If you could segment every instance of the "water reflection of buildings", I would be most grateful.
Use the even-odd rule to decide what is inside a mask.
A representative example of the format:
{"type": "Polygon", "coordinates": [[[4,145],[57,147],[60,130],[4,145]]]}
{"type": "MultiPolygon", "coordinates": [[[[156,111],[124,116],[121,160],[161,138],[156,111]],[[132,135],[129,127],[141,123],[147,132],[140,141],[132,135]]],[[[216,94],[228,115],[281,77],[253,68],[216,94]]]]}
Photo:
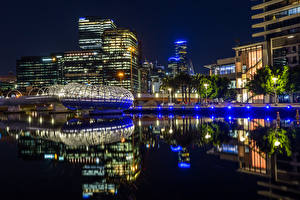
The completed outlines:
{"type": "Polygon", "coordinates": [[[138,135],[134,134],[134,126],[131,118],[109,119],[97,119],[95,118],[82,120],[74,119],[67,122],[59,127],[53,127],[39,124],[39,119],[33,118],[28,128],[27,122],[15,121],[1,121],[0,127],[9,127],[5,132],[17,138],[18,144],[18,156],[26,160],[51,160],[56,163],[62,162],[80,167],[83,179],[82,188],[83,198],[90,198],[114,196],[118,195],[120,187],[129,187],[136,180],[140,173],[141,167],[141,158],[140,143],[138,135]]]}
{"type": "MultiPolygon", "coordinates": [[[[244,173],[260,177],[258,183],[258,194],[268,198],[283,199],[298,199],[300,195],[300,175],[299,152],[293,152],[292,156],[288,157],[283,155],[272,154],[262,151],[259,146],[257,141],[251,136],[252,132],[262,127],[272,127],[276,126],[276,120],[264,119],[236,118],[238,119],[229,118],[227,119],[216,118],[201,118],[196,116],[192,117],[174,116],[164,117],[159,115],[157,116],[144,116],[136,119],[136,125],[142,136],[147,148],[159,148],[161,141],[170,145],[170,150],[178,153],[178,166],[186,168],[192,167],[193,162],[190,158],[190,148],[196,146],[207,149],[207,154],[217,155],[221,159],[236,162],[238,167],[237,172],[244,173]],[[229,137],[225,138],[226,131],[229,137]],[[228,128],[222,126],[224,123],[228,128]],[[221,132],[218,136],[217,132],[221,132]]],[[[297,124],[288,119],[280,121],[280,127],[287,128],[297,124]]]]}

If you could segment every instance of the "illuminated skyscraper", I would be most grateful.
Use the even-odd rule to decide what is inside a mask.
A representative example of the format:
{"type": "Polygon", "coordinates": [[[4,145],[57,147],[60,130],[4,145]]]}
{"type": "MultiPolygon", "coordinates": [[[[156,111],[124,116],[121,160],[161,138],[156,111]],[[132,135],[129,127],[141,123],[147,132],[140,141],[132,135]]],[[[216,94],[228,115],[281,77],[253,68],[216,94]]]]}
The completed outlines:
{"type": "Polygon", "coordinates": [[[102,45],[102,35],[105,30],[112,29],[116,28],[116,26],[113,21],[114,20],[108,19],[102,19],[98,17],[81,17],[83,18],[79,18],[79,45],[81,49],[101,49],[102,45]]]}
{"type": "Polygon", "coordinates": [[[179,40],[174,43],[175,47],[175,56],[169,58],[168,63],[168,68],[170,68],[172,72],[171,73],[172,76],[174,76],[179,73],[183,73],[192,74],[194,73],[194,71],[192,63],[188,58],[187,45],[187,41],[183,40],[179,40]]]}
{"type": "Polygon", "coordinates": [[[127,29],[121,29],[117,28],[119,29],[107,30],[103,33],[103,58],[104,76],[105,84],[119,86],[121,86],[134,92],[138,92],[138,78],[139,54],[138,41],[137,37],[134,33],[127,29]]]}

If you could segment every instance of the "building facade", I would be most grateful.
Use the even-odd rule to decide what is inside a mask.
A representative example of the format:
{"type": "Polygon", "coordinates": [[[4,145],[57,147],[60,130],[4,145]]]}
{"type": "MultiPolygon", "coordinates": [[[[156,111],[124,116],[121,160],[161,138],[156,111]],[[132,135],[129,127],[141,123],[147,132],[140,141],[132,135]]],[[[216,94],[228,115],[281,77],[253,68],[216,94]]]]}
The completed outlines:
{"type": "Polygon", "coordinates": [[[17,60],[16,66],[17,88],[22,91],[28,90],[32,88],[38,88],[53,85],[59,83],[59,64],[58,60],[63,56],[56,54],[58,55],[53,55],[45,57],[41,56],[35,56],[21,57],[21,59],[17,60]]]}
{"type": "Polygon", "coordinates": [[[103,66],[105,69],[103,73],[103,77],[105,81],[104,85],[105,84],[116,86],[120,86],[130,90],[135,93],[139,90],[138,73],[139,65],[139,61],[138,40],[136,34],[131,31],[127,29],[118,29],[120,28],[112,30],[106,30],[103,35],[103,66]]]}
{"type": "Polygon", "coordinates": [[[103,32],[106,30],[111,29],[115,29],[116,25],[114,24],[113,20],[109,19],[102,19],[98,17],[82,17],[80,18],[79,19],[78,25],[79,33],[79,44],[80,48],[85,50],[88,49],[101,49],[103,43],[102,38],[103,32]]]}
{"type": "Polygon", "coordinates": [[[84,51],[69,51],[64,53],[63,57],[59,59],[59,83],[64,85],[70,83],[76,82],[77,83],[90,84],[94,84],[96,85],[104,83],[103,76],[103,70],[102,55],[99,51],[91,50],[86,50],[84,51]]]}
{"type": "Polygon", "coordinates": [[[251,27],[258,31],[251,35],[255,38],[259,37],[263,38],[267,42],[268,48],[268,64],[270,65],[277,66],[275,65],[282,66],[287,65],[291,67],[298,66],[300,62],[299,46],[300,46],[300,0],[261,0],[260,3],[251,8],[257,12],[251,18],[258,21],[251,27]]]}
{"type": "Polygon", "coordinates": [[[0,96],[4,96],[6,94],[10,91],[16,88],[17,88],[16,77],[11,71],[9,74],[4,76],[0,76],[0,96]]]}
{"type": "Polygon", "coordinates": [[[246,88],[247,82],[252,79],[257,70],[261,68],[267,64],[267,57],[268,59],[267,50],[267,46],[266,42],[259,42],[261,43],[256,43],[248,45],[241,46],[233,48],[236,54],[235,59],[236,87],[238,89],[237,100],[238,102],[247,103],[261,103],[265,102],[265,98],[263,95],[257,96],[252,98],[252,94],[246,88]]]}

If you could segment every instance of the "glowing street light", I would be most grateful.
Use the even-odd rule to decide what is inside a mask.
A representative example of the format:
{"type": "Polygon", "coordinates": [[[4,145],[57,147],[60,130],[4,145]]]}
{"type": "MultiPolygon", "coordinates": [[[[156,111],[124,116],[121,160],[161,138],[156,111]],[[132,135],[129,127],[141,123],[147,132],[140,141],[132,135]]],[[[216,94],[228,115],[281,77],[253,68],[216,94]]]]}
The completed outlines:
{"type": "Polygon", "coordinates": [[[204,86],[206,90],[206,98],[205,102],[207,105],[207,89],[209,85],[210,84],[205,83],[204,86]]]}
{"type": "Polygon", "coordinates": [[[171,94],[172,88],[168,88],[169,94],[170,103],[172,103],[172,98],[171,94]]]}
{"type": "Polygon", "coordinates": [[[131,71],[130,75],[131,75],[130,79],[131,78],[130,82],[131,84],[131,90],[133,93],[133,73],[132,64],[133,66],[132,61],[132,59],[133,55],[132,57],[133,53],[137,50],[135,48],[131,46],[132,47],[130,47],[127,49],[130,53],[131,59],[130,63],[131,65],[130,69],[131,71]]]}
{"type": "Polygon", "coordinates": [[[274,87],[275,99],[275,105],[277,105],[277,90],[276,92],[277,88],[277,84],[276,86],[278,78],[277,77],[273,77],[272,79],[274,83],[274,87]]]}
{"type": "Polygon", "coordinates": [[[207,133],[205,136],[205,139],[210,139],[211,137],[211,135],[207,133]]]}
{"type": "Polygon", "coordinates": [[[119,71],[121,72],[118,72],[117,76],[118,76],[120,80],[120,84],[122,87],[122,80],[124,79],[125,73],[123,71],[119,71]]]}
{"type": "Polygon", "coordinates": [[[277,139],[274,144],[276,146],[274,147],[278,147],[281,143],[277,140],[279,139],[277,139]]]}

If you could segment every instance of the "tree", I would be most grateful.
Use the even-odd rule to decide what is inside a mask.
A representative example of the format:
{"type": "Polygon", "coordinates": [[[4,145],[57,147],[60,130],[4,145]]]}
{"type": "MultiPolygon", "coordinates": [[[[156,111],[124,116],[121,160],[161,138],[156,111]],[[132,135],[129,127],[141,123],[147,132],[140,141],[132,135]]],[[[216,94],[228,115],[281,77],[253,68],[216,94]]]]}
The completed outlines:
{"type": "Polygon", "coordinates": [[[289,87],[292,88],[288,83],[289,83],[289,68],[288,66],[278,67],[279,66],[275,67],[266,66],[258,70],[251,80],[247,82],[246,88],[250,90],[253,94],[249,99],[254,97],[258,95],[264,95],[268,94],[274,96],[275,94],[275,90],[276,88],[276,93],[280,95],[290,90],[289,87]],[[277,78],[276,85],[275,84],[273,78],[277,78]]]}

